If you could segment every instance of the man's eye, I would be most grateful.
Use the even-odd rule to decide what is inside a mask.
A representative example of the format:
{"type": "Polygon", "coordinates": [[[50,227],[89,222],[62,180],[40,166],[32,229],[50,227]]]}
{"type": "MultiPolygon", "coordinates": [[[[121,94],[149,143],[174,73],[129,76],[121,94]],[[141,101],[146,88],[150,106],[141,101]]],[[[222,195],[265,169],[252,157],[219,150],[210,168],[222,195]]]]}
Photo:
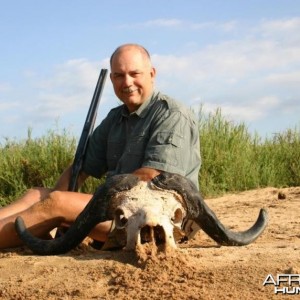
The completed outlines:
{"type": "Polygon", "coordinates": [[[130,75],[133,77],[138,77],[142,74],[139,72],[135,72],[130,75]]]}

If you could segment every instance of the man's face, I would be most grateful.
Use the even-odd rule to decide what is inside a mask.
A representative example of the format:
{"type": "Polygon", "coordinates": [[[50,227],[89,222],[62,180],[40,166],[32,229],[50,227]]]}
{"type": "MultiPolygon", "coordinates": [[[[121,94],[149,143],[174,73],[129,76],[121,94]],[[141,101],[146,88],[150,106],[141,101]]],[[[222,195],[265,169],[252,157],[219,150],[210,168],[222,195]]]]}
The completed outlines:
{"type": "Polygon", "coordinates": [[[128,47],[119,51],[119,52],[114,55],[111,66],[111,72],[110,76],[116,96],[126,105],[130,112],[137,110],[142,103],[153,93],[153,85],[155,74],[155,69],[151,65],[149,59],[137,49],[132,47],[128,47]]]}

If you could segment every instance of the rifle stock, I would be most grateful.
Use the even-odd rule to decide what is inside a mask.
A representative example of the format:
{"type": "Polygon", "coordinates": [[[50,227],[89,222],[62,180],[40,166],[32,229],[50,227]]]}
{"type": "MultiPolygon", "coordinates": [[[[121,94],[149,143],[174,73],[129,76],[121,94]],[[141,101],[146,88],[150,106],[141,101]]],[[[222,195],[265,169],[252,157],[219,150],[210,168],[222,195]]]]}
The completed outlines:
{"type": "Polygon", "coordinates": [[[84,157],[90,136],[93,131],[94,126],[97,115],[97,112],[104,85],[108,70],[106,69],[102,69],[99,76],[93,96],[86,118],[80,138],[78,144],[75,154],[73,162],[71,176],[68,188],[69,191],[77,191],[78,187],[77,183],[79,174],[81,170],[84,157]]]}

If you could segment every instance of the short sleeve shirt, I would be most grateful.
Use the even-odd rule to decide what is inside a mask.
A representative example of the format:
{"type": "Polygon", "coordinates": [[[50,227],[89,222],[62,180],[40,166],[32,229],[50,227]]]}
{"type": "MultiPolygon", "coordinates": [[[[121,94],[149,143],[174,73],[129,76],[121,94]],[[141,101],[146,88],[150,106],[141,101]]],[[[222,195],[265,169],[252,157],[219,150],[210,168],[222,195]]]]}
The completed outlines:
{"type": "Polygon", "coordinates": [[[94,177],[99,178],[106,173],[108,175],[130,173],[141,167],[147,167],[178,174],[185,176],[194,182],[199,189],[198,180],[198,175],[201,163],[198,125],[192,112],[169,97],[158,92],[154,92],[152,96],[140,106],[138,110],[130,114],[124,104],[111,110],[107,116],[95,130],[92,135],[89,142],[83,166],[83,170],[88,174],[94,177]]]}

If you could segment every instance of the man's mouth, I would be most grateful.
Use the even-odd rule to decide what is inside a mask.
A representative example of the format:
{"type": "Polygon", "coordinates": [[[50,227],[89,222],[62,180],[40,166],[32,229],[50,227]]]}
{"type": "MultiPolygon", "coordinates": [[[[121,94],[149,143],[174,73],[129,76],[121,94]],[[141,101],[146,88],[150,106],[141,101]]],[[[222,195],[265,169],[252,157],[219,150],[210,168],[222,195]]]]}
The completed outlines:
{"type": "Polygon", "coordinates": [[[125,88],[121,91],[123,91],[123,93],[129,94],[134,92],[138,90],[136,87],[136,89],[130,88],[125,88]]]}

